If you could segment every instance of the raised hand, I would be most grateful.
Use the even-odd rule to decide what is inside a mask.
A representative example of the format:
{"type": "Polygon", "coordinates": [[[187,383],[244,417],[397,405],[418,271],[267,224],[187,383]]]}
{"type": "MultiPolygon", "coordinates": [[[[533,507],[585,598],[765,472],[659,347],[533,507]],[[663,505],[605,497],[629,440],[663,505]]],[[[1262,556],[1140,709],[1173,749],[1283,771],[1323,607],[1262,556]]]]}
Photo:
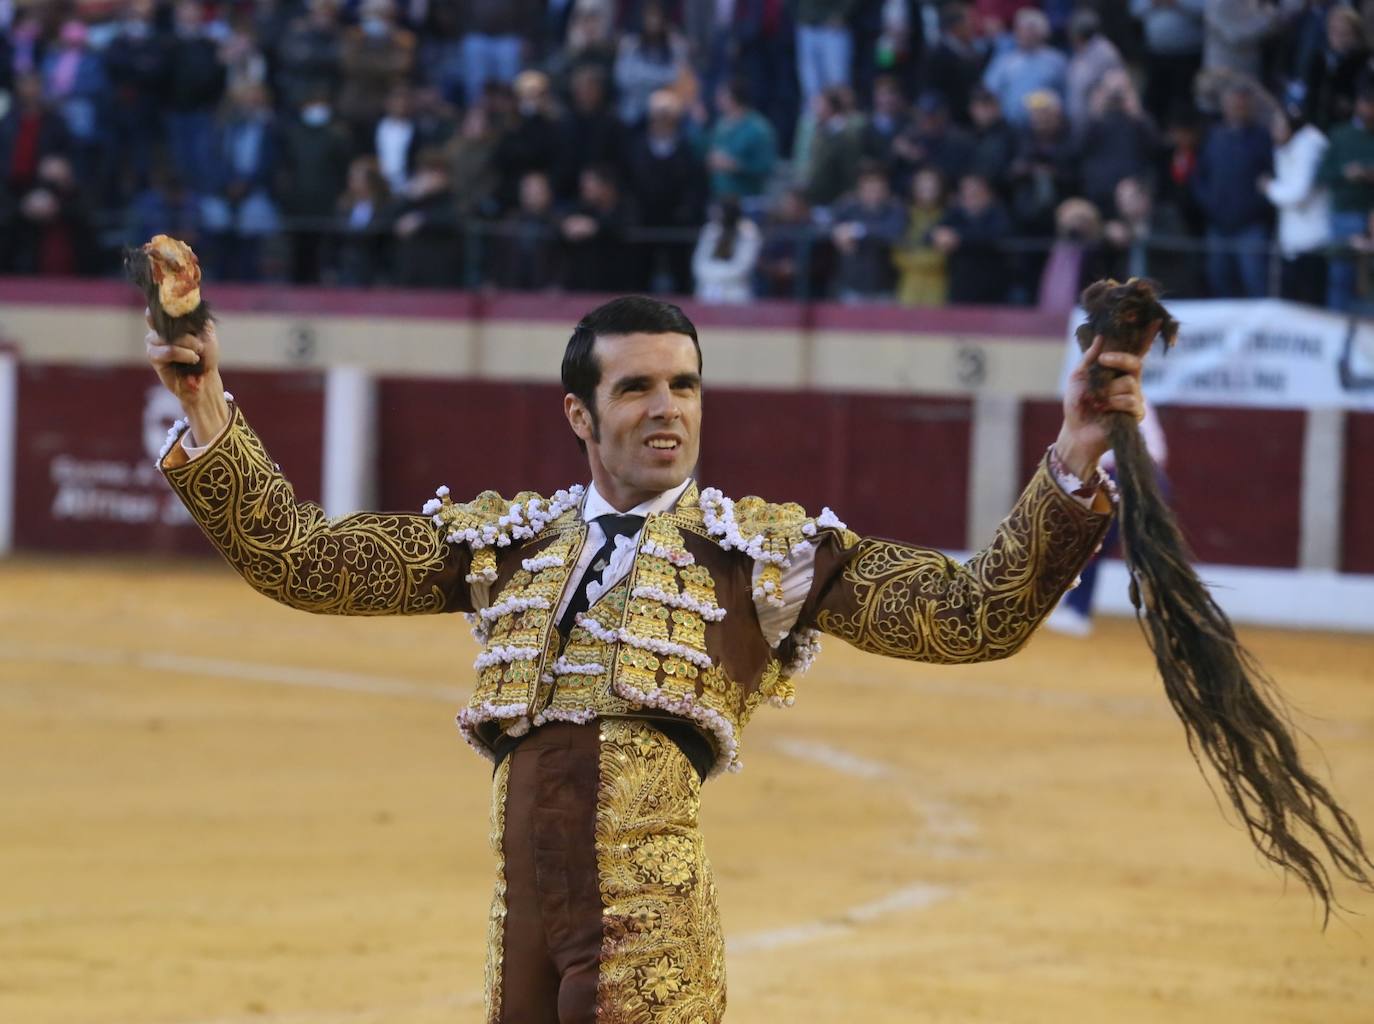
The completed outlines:
{"type": "Polygon", "coordinates": [[[150,328],[144,338],[147,357],[163,385],[178,398],[190,423],[193,436],[200,444],[216,437],[229,422],[229,410],[223,395],[223,386],[219,373],[219,346],[214,321],[207,322],[200,335],[183,335],[174,339],[165,339],[154,330],[151,312],[145,308],[145,321],[150,328]],[[196,367],[199,372],[177,372],[178,365],[196,367]]]}

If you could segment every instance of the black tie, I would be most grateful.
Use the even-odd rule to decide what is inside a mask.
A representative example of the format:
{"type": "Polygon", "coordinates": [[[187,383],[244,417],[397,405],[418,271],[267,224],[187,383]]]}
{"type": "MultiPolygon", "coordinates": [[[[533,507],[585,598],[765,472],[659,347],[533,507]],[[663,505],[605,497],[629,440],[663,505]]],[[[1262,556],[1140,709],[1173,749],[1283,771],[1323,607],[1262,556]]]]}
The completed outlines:
{"type": "Polygon", "coordinates": [[[600,580],[616,548],[615,539],[620,536],[632,536],[642,528],[645,516],[606,514],[595,518],[605,535],[605,541],[579,582],[576,590],[558,624],[559,632],[566,637],[576,621],[576,616],[589,608],[588,587],[593,580],[600,580]]]}

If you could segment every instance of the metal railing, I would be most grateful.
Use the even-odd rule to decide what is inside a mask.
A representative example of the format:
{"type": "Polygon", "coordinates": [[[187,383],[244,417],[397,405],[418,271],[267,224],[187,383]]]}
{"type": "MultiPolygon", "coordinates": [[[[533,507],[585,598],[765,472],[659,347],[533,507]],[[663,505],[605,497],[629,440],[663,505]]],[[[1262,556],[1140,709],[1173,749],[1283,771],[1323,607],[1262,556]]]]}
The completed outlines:
{"type": "MultiPolygon", "coordinates": [[[[455,229],[400,236],[390,223],[356,231],[332,217],[284,219],[277,230],[259,235],[202,232],[191,236],[210,280],[339,285],[363,288],[424,287],[469,290],[493,288],[521,291],[642,291],[691,294],[691,258],[700,229],[628,227],[612,242],[576,245],[562,238],[552,223],[540,229],[520,222],[467,220],[455,229]]],[[[1285,261],[1275,243],[1176,236],[1152,238],[1138,249],[1116,249],[1100,244],[1082,247],[1089,270],[1161,279],[1175,298],[1201,298],[1210,296],[1207,262],[1220,256],[1262,258],[1266,295],[1281,295],[1285,261]]],[[[807,302],[845,297],[839,267],[843,259],[832,244],[829,229],[811,225],[763,226],[765,247],[753,277],[754,296],[807,302]]],[[[1007,278],[1005,305],[1035,305],[1040,273],[1057,239],[1014,236],[1000,240],[989,252],[1007,278]]],[[[138,243],[138,225],[117,217],[99,222],[100,276],[118,276],[124,246],[138,243]]],[[[1353,300],[1369,302],[1374,273],[1365,270],[1374,253],[1334,246],[1320,255],[1327,261],[1355,261],[1361,282],[1353,300]]],[[[867,301],[895,301],[896,268],[878,257],[883,286],[864,296],[867,301]]]]}

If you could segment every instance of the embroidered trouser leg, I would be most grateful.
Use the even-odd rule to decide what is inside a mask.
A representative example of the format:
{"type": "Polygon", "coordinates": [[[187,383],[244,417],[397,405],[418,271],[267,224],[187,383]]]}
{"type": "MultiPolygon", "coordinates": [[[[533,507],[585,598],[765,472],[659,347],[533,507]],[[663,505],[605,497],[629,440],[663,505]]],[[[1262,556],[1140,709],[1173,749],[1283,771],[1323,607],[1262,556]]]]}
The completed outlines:
{"type": "Polygon", "coordinates": [[[609,718],[586,726],[553,723],[536,731],[497,769],[492,820],[493,844],[502,862],[493,908],[487,971],[488,1019],[493,1024],[591,1024],[718,1024],[725,1007],[724,959],[714,889],[697,822],[699,778],[679,749],[649,723],[609,718]]]}

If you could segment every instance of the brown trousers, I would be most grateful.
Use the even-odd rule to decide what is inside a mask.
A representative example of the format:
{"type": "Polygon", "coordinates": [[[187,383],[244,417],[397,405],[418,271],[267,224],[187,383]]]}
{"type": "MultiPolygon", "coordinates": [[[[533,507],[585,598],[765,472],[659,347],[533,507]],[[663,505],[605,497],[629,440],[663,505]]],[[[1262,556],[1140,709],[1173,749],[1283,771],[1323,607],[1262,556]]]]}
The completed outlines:
{"type": "Polygon", "coordinates": [[[500,1024],[718,1024],[725,1008],[724,954],[714,888],[698,828],[699,782],[695,770],[677,747],[646,721],[603,719],[587,725],[552,723],[534,731],[497,769],[493,787],[492,844],[500,863],[492,909],[487,968],[487,1022],[500,1024]]]}

